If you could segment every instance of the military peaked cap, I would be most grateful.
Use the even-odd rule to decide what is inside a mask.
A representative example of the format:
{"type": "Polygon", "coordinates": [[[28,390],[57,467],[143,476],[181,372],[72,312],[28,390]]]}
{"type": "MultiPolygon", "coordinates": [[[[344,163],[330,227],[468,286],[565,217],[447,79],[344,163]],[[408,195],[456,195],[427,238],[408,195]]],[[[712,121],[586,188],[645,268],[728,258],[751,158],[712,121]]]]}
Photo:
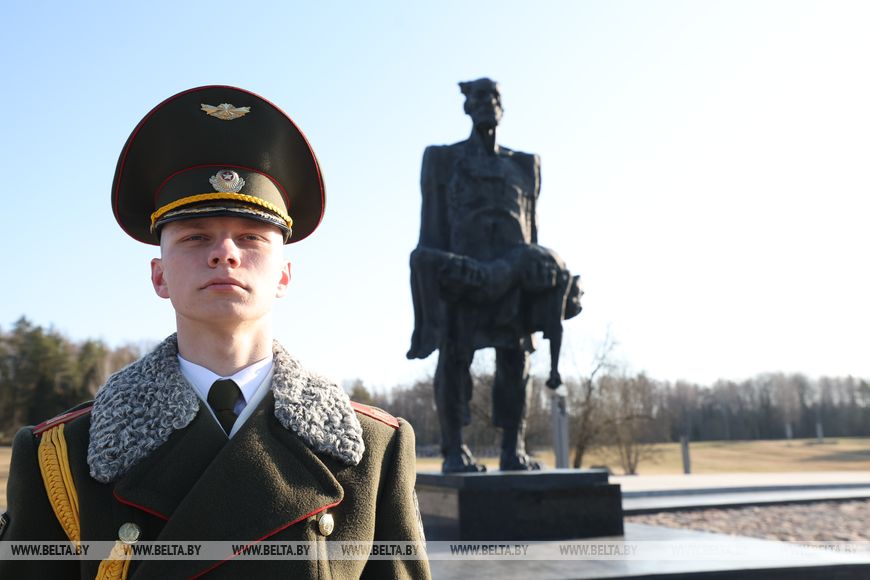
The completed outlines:
{"type": "Polygon", "coordinates": [[[293,121],[275,105],[254,93],[230,86],[205,86],[184,91],[163,101],[148,113],[131,133],[119,157],[112,189],[112,203],[114,214],[122,229],[135,239],[148,244],[159,244],[159,228],[170,221],[201,217],[224,216],[247,217],[276,225],[284,231],[287,244],[309,236],[319,224],[324,213],[325,191],[317,159],[306,138],[293,121]]]}

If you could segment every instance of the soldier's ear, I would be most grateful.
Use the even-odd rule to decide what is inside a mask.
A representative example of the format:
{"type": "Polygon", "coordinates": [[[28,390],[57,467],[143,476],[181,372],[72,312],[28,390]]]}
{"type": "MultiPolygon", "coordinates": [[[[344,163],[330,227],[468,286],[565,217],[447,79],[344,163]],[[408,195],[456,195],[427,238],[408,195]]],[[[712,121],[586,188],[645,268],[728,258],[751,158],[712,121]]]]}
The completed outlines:
{"type": "Polygon", "coordinates": [[[276,297],[281,297],[285,295],[290,282],[291,276],[291,262],[288,261],[283,265],[280,276],[276,293],[276,297]]]}
{"type": "Polygon", "coordinates": [[[160,297],[166,299],[170,298],[168,286],[165,279],[164,270],[162,264],[162,260],[158,258],[151,259],[151,280],[156,294],[160,297]]]}

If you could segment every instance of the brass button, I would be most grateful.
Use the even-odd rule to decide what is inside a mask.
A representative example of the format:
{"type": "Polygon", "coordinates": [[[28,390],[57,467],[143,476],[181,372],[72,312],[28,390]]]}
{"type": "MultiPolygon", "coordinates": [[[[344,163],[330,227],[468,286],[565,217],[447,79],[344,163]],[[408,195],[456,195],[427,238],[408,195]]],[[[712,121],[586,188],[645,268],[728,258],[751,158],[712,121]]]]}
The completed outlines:
{"type": "Polygon", "coordinates": [[[138,525],[129,522],[124,524],[119,528],[118,535],[118,539],[125,544],[131,545],[136,543],[140,537],[141,531],[138,525]]]}
{"type": "Polygon", "coordinates": [[[334,530],[334,519],[332,515],[328,513],[323,513],[318,520],[318,529],[320,533],[324,536],[330,536],[334,530]]]}

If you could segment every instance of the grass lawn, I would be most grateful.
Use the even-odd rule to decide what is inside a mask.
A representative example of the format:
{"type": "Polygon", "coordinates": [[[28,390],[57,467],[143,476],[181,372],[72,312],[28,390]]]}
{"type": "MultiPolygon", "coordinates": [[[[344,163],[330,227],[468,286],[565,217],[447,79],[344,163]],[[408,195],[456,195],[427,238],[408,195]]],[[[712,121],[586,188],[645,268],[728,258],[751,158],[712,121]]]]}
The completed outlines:
{"type": "MultiPolygon", "coordinates": [[[[692,473],[778,472],[823,471],[870,471],[870,438],[830,438],[819,444],[815,439],[780,441],[699,442],[690,444],[692,473]]],[[[679,443],[655,444],[655,458],[640,461],[638,474],[682,474],[682,463],[679,443]]],[[[608,465],[614,474],[623,474],[618,459],[606,450],[597,450],[584,457],[583,467],[608,465]]],[[[418,471],[440,471],[440,458],[418,458],[418,471]]],[[[543,451],[533,455],[550,468],[555,464],[552,451],[543,451]]],[[[498,458],[477,458],[490,469],[498,469],[498,458]]]]}
{"type": "MultiPolygon", "coordinates": [[[[691,443],[692,473],[779,472],[824,471],[870,471],[870,438],[830,438],[820,444],[814,440],[727,442],[709,442],[691,443]]],[[[655,445],[656,458],[641,461],[638,471],[640,475],[668,474],[682,474],[682,467],[679,443],[655,445]]],[[[583,467],[595,465],[608,465],[615,474],[622,474],[618,461],[603,449],[587,455],[583,467]]],[[[0,446],[0,507],[5,506],[5,494],[11,451],[9,447],[0,446]]],[[[418,471],[440,471],[441,458],[418,458],[418,471]]],[[[554,466],[553,452],[546,451],[534,454],[549,467],[554,466]]],[[[478,458],[491,470],[498,469],[498,458],[478,458]]]]}

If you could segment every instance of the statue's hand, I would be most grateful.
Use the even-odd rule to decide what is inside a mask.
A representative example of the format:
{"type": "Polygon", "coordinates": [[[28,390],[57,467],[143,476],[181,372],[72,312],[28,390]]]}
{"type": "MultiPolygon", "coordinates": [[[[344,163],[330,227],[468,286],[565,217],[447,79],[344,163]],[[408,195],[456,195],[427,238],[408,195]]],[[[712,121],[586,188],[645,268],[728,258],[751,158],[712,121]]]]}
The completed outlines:
{"type": "Polygon", "coordinates": [[[523,272],[522,284],[525,289],[532,291],[541,291],[553,288],[557,285],[560,271],[556,264],[548,260],[535,260],[526,267],[523,272]]]}
{"type": "Polygon", "coordinates": [[[465,291],[478,289],[484,286],[487,280],[487,274],[485,270],[478,261],[468,257],[455,255],[451,257],[450,261],[446,264],[442,273],[441,283],[444,289],[452,293],[460,293],[465,291]]]}

